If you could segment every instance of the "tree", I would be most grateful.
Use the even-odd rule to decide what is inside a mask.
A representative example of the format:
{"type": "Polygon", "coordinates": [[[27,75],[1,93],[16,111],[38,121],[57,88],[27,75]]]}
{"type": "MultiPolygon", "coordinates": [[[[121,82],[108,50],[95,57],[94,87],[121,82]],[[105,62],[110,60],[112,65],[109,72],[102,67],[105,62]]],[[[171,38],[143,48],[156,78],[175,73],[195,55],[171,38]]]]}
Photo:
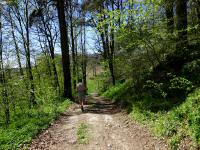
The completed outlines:
{"type": "Polygon", "coordinates": [[[176,9],[177,23],[176,27],[178,32],[177,47],[177,49],[184,48],[182,47],[187,47],[188,41],[187,36],[188,38],[187,33],[187,27],[188,23],[187,18],[187,4],[188,0],[176,0],[176,9]]]}
{"type": "MultiPolygon", "coordinates": [[[[84,8],[87,9],[89,11],[93,11],[95,10],[99,16],[95,18],[97,18],[96,20],[92,17],[93,22],[93,26],[95,26],[99,33],[101,38],[103,50],[103,55],[104,59],[108,64],[110,74],[113,86],[114,84],[115,86],[115,81],[114,64],[114,59],[115,41],[114,36],[115,32],[114,27],[115,26],[114,15],[111,19],[110,14],[105,13],[111,11],[111,13],[114,13],[115,9],[114,5],[115,5],[114,1],[98,1],[98,3],[97,4],[92,1],[91,2],[86,2],[85,6],[86,5],[89,5],[86,3],[88,3],[93,6],[91,7],[93,8],[88,7],[84,8]],[[111,5],[111,9],[110,7],[111,5]]],[[[120,25],[119,21],[118,19],[118,24],[120,25]]],[[[95,15],[95,13],[92,14],[95,15]]],[[[121,4],[122,6],[122,3],[121,4]]]]}
{"type": "Polygon", "coordinates": [[[169,33],[173,33],[174,31],[174,15],[173,8],[174,4],[173,6],[174,0],[165,0],[164,2],[166,14],[167,22],[167,29],[169,33]]]}
{"type": "Polygon", "coordinates": [[[25,15],[25,21],[26,41],[24,41],[26,46],[25,50],[26,54],[27,67],[28,73],[28,77],[30,81],[30,88],[31,86],[30,95],[30,107],[35,105],[38,103],[35,100],[35,93],[34,80],[32,72],[31,60],[30,47],[30,39],[29,24],[30,26],[29,21],[29,0],[26,0],[24,1],[25,5],[24,13],[25,15]]]}
{"type": "Polygon", "coordinates": [[[7,85],[6,81],[5,72],[3,58],[3,41],[2,26],[2,7],[3,7],[0,3],[0,84],[3,103],[4,109],[6,126],[8,126],[8,125],[10,121],[10,112],[9,103],[8,96],[7,85]]]}
{"type": "Polygon", "coordinates": [[[73,88],[74,92],[76,89],[76,82],[77,74],[76,70],[77,64],[76,56],[75,47],[75,39],[76,41],[74,34],[74,27],[73,20],[74,22],[73,17],[73,5],[72,7],[73,3],[72,4],[73,0],[70,0],[69,3],[69,8],[70,12],[69,10],[70,27],[70,31],[71,43],[72,59],[72,72],[73,88]]]}
{"type": "MultiPolygon", "coordinates": [[[[15,29],[13,19],[12,17],[10,8],[9,8],[8,12],[10,24],[11,26],[11,30],[12,36],[14,43],[16,52],[17,60],[20,71],[20,75],[23,76],[24,74],[22,67],[21,61],[20,52],[17,40],[16,41],[15,29]]],[[[11,7],[13,6],[9,6],[11,7]]]]}
{"type": "Polygon", "coordinates": [[[68,29],[65,18],[64,1],[65,0],[57,0],[57,7],[59,23],[60,35],[61,46],[62,58],[63,69],[64,79],[64,97],[72,99],[72,94],[71,77],[70,64],[69,47],[68,33],[68,29]]]}

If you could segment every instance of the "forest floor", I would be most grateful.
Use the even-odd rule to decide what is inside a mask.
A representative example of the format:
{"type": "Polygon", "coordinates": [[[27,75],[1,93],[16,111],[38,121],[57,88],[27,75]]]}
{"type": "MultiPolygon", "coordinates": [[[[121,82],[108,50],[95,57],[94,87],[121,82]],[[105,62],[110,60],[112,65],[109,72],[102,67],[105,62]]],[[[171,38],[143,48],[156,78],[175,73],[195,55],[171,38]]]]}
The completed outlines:
{"type": "Polygon", "coordinates": [[[94,94],[88,98],[88,105],[85,106],[85,111],[83,114],[81,111],[79,105],[75,104],[68,110],[53,124],[46,130],[33,140],[31,145],[29,149],[32,150],[165,150],[169,149],[165,141],[156,138],[149,132],[147,128],[137,123],[130,119],[125,111],[121,110],[115,105],[108,100],[97,96],[98,95],[94,94]],[[81,126],[85,127],[84,131],[80,131],[81,126]]]}

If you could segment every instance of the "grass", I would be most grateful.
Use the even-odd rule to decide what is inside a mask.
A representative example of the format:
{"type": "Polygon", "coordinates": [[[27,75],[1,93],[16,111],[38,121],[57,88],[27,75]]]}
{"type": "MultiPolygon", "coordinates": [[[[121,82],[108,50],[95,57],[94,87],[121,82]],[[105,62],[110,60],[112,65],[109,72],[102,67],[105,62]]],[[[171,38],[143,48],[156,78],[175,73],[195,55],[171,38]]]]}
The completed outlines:
{"type": "Polygon", "coordinates": [[[131,117],[140,122],[149,126],[153,133],[159,137],[164,137],[169,140],[168,141],[172,149],[178,149],[180,145],[181,141],[187,138],[192,141],[192,143],[191,147],[196,147],[200,146],[200,89],[197,89],[196,91],[188,95],[188,96],[185,102],[184,102],[180,105],[168,111],[164,111],[152,112],[144,107],[142,107],[143,103],[139,102],[134,105],[133,106],[132,111],[130,114],[131,117]]]}
{"type": "Polygon", "coordinates": [[[90,77],[92,78],[88,78],[88,84],[87,82],[88,86],[88,93],[98,93],[99,92],[102,85],[102,81],[98,79],[100,78],[96,77],[90,77]]]}
{"type": "Polygon", "coordinates": [[[116,86],[112,86],[112,87],[101,95],[104,97],[106,97],[111,99],[116,100],[125,94],[124,92],[127,92],[128,88],[130,87],[131,81],[127,81],[127,82],[117,84],[116,86]]]}
{"type": "Polygon", "coordinates": [[[77,134],[78,138],[78,142],[81,144],[88,144],[89,143],[89,139],[88,126],[86,124],[82,123],[81,124],[78,129],[77,134]]]}
{"type": "Polygon", "coordinates": [[[130,96],[130,91],[126,90],[130,84],[124,83],[111,88],[107,92],[103,94],[103,96],[117,100],[121,99],[122,101],[127,100],[132,102],[130,104],[132,108],[130,114],[133,119],[143,124],[148,126],[153,133],[157,136],[163,138],[163,137],[168,140],[168,142],[172,149],[178,149],[182,140],[187,139],[192,141],[190,147],[196,148],[200,146],[200,89],[197,89],[193,92],[188,95],[186,99],[183,103],[179,105],[174,107],[170,107],[171,103],[164,99],[154,99],[149,96],[145,96],[140,99],[135,99],[133,93],[131,97],[130,96]],[[163,109],[168,106],[170,109],[163,109]],[[156,109],[158,111],[151,111],[156,109]]]}
{"type": "Polygon", "coordinates": [[[32,138],[33,138],[43,130],[49,127],[50,124],[54,122],[55,119],[69,107],[71,103],[68,99],[63,102],[61,102],[56,105],[56,107],[48,106],[42,106],[42,108],[33,109],[29,110],[25,110],[27,111],[16,114],[8,128],[2,127],[1,125],[0,130],[0,149],[7,149],[5,150],[14,149],[26,148],[27,144],[31,142],[32,138]]]}

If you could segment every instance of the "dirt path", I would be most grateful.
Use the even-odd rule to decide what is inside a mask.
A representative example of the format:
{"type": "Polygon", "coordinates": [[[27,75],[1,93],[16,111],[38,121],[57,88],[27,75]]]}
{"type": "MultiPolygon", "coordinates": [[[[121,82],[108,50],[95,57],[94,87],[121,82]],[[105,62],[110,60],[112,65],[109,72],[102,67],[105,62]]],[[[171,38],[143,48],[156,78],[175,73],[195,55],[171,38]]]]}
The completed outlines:
{"type": "Polygon", "coordinates": [[[33,141],[30,150],[168,150],[166,143],[164,141],[155,139],[145,128],[132,121],[128,117],[126,113],[122,112],[114,105],[108,101],[94,95],[90,100],[90,105],[86,106],[86,112],[82,113],[78,105],[73,105],[70,110],[61,116],[49,129],[45,131],[34,140],[33,141]],[[89,140],[88,144],[80,144],[77,138],[77,131],[79,127],[83,123],[88,126],[88,130],[89,140]]]}

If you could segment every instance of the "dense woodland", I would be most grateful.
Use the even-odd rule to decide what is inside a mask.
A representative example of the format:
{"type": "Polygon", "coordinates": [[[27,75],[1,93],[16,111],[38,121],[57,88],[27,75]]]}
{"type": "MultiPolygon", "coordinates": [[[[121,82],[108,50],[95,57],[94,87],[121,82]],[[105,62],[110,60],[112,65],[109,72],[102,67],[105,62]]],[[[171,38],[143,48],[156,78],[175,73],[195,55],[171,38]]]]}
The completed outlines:
{"type": "Polygon", "coordinates": [[[30,142],[40,131],[44,129],[68,107],[71,103],[76,101],[76,85],[80,77],[88,89],[88,93],[95,92],[111,99],[121,107],[127,109],[130,116],[139,122],[148,125],[155,135],[166,138],[172,148],[177,149],[186,139],[193,149],[198,149],[200,144],[200,50],[200,0],[195,0],[0,0],[0,7],[0,131],[0,149],[16,149],[30,142]],[[87,37],[94,34],[92,40],[87,37]],[[92,41],[92,47],[87,46],[92,41]]]}

